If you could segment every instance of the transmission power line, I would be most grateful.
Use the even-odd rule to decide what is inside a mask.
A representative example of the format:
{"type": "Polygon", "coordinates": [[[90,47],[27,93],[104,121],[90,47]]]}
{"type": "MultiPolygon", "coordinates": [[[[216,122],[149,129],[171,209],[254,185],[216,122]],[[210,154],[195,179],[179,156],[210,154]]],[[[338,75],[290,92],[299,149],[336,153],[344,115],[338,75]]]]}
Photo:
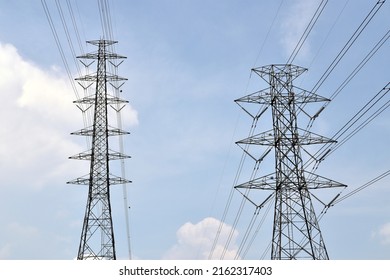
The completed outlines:
{"type": "Polygon", "coordinates": [[[323,74],[318,81],[314,86],[311,91],[313,92],[317,92],[320,87],[329,76],[330,74],[335,68],[348,51],[358,38],[377,13],[385,2],[387,0],[382,0],[384,1],[378,1],[370,11],[349,39],[342,49],[331,63],[323,74]]]}
{"type": "MultiPolygon", "coordinates": [[[[313,166],[313,170],[317,169],[319,164],[327,157],[334,152],[365,127],[380,114],[386,110],[390,105],[388,101],[367,118],[360,123],[361,124],[354,128],[352,127],[366,114],[385,96],[388,91],[388,83],[376,96],[364,105],[362,109],[343,126],[332,138],[336,140],[339,142],[327,143],[308,160],[305,164],[306,167],[316,160],[316,164],[313,166]],[[345,134],[348,130],[352,130],[350,133],[340,140],[340,137],[345,134]],[[382,93],[381,97],[375,100],[381,92],[382,93]]],[[[386,1],[377,1],[364,19],[332,62],[316,84],[313,89],[313,91],[318,90],[320,86],[321,86],[355,42],[367,26],[373,19],[386,1]]],[[[350,82],[357,74],[388,40],[390,36],[390,30],[388,30],[369,52],[347,77],[318,111],[311,117],[306,129],[310,130],[315,120],[324,110],[340,93],[350,82]]],[[[303,111],[304,105],[298,109],[303,111]]],[[[290,57],[293,57],[293,53],[290,57]]],[[[299,42],[296,48],[297,49],[299,42]]]]}
{"type": "Polygon", "coordinates": [[[301,37],[293,51],[288,60],[286,64],[291,64],[294,60],[298,54],[314,26],[318,20],[320,16],[328,2],[328,0],[322,0],[316,10],[314,14],[303,33],[301,37]]]}
{"type": "Polygon", "coordinates": [[[385,178],[390,175],[390,170],[386,170],[388,171],[382,173],[369,181],[365,183],[356,189],[342,196],[337,197],[329,206],[329,207],[339,203],[344,200],[356,194],[370,186],[379,181],[385,178]]]}
{"type": "Polygon", "coordinates": [[[61,41],[59,37],[52,18],[50,12],[50,11],[45,0],[41,0],[42,5],[51,30],[57,47],[59,52],[66,71],[68,77],[73,90],[77,98],[80,98],[80,96],[74,82],[72,74],[63,48],[62,45],[61,41]]]}
{"type": "Polygon", "coordinates": [[[317,168],[320,163],[327,157],[343,145],[376,118],[388,108],[390,107],[390,100],[386,101],[385,103],[380,106],[378,105],[385,97],[388,97],[388,93],[390,90],[390,81],[374,96],[351,118],[331,137],[337,141],[333,143],[328,143],[324,145],[314,154],[312,158],[308,160],[305,164],[306,167],[316,161],[316,163],[313,168],[313,170],[317,168]],[[379,106],[373,113],[369,114],[372,110],[374,108],[379,106]]]}

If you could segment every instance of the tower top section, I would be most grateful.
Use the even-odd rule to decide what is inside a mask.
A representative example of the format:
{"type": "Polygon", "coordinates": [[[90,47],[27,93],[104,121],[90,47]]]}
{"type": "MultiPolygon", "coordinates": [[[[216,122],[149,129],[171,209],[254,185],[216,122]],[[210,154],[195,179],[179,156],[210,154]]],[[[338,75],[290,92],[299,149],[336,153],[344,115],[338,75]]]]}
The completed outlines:
{"type": "Polygon", "coordinates": [[[307,71],[307,69],[302,67],[291,64],[272,64],[264,66],[260,67],[254,68],[251,70],[254,72],[262,78],[267,82],[269,81],[265,79],[265,77],[270,76],[277,76],[281,78],[287,78],[291,81],[298,77],[299,76],[303,73],[307,71]]]}
{"type": "Polygon", "coordinates": [[[90,44],[98,47],[98,50],[94,52],[89,53],[79,56],[77,56],[77,58],[82,59],[92,59],[96,60],[100,58],[105,59],[125,59],[128,57],[121,55],[120,55],[110,51],[110,46],[114,45],[114,44],[118,43],[118,41],[99,39],[101,40],[94,40],[88,41],[86,42],[90,44]]]}

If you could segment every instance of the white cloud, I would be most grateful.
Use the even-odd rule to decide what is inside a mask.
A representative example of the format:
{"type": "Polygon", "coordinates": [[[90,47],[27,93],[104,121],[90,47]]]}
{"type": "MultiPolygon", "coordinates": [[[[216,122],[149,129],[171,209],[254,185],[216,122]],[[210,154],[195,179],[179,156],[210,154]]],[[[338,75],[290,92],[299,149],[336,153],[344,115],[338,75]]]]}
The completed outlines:
{"type": "Polygon", "coordinates": [[[8,44],[0,44],[0,83],[1,105],[0,116],[3,121],[0,131],[2,142],[0,150],[0,165],[5,167],[9,174],[27,167],[33,169],[46,166],[45,162],[52,162],[52,158],[62,157],[73,149],[75,145],[64,139],[71,126],[75,125],[77,115],[72,103],[72,92],[66,82],[65,78],[60,76],[56,73],[46,72],[31,63],[24,60],[13,46],[8,44]]]}
{"type": "MultiPolygon", "coordinates": [[[[164,255],[164,259],[208,259],[214,240],[221,222],[214,218],[208,217],[196,224],[193,224],[189,222],[180,227],[176,234],[177,238],[177,243],[164,255]]],[[[213,258],[219,258],[224,250],[226,241],[232,229],[231,225],[223,224],[221,232],[213,254],[213,258]]],[[[235,244],[238,234],[237,230],[233,230],[233,234],[230,248],[226,251],[224,259],[234,259],[237,252],[237,247],[235,244]]]]}

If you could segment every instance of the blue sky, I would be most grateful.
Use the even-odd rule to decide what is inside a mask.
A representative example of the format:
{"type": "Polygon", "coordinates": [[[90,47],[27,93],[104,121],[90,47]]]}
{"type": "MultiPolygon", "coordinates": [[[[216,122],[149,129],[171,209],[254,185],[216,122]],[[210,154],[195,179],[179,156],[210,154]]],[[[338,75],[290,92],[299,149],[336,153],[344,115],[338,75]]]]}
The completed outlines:
{"type": "MultiPolygon", "coordinates": [[[[174,0],[110,1],[117,52],[128,57],[119,70],[121,76],[129,78],[123,88],[124,97],[131,102],[124,113],[123,124],[132,134],[125,138],[125,152],[133,156],[126,164],[126,175],[133,183],[128,186],[132,253],[134,258],[143,259],[181,258],[190,259],[206,257],[231,189],[242,152],[234,143],[248,135],[251,119],[232,101],[267,86],[249,72],[253,67],[286,62],[320,1],[298,0],[292,1],[174,0]]],[[[0,165],[1,171],[0,202],[0,259],[72,259],[76,257],[88,189],[81,186],[66,185],[67,181],[88,173],[88,167],[80,162],[68,160],[70,156],[86,150],[85,140],[69,134],[83,127],[82,116],[72,102],[75,97],[40,1],[10,1],[0,0],[0,59],[1,129],[0,165]]],[[[390,259],[390,182],[387,178],[331,208],[320,223],[330,257],[334,259],[390,259]]],[[[315,84],[361,22],[377,1],[334,1],[330,0],[293,64],[310,69],[296,81],[298,86],[310,90],[315,84]]],[[[324,161],[316,173],[346,184],[352,190],[389,169],[390,112],[386,111],[324,161]]],[[[331,137],[370,99],[388,83],[389,42],[386,43],[316,120],[312,131],[331,137]]],[[[318,91],[321,96],[329,97],[384,34],[388,31],[390,6],[387,1],[318,91]]],[[[98,39],[102,36],[97,1],[70,1],[74,9],[82,41],[98,39]]],[[[127,258],[122,187],[112,187],[112,201],[118,258],[127,258]]],[[[269,216],[246,258],[260,258],[272,232],[269,216]]],[[[75,78],[77,74],[54,1],[46,0],[75,78]]],[[[244,232],[246,217],[234,232],[227,256],[234,256],[244,232]]],[[[241,197],[236,192],[221,236],[228,233],[241,197]]],[[[245,182],[253,164],[249,160],[239,182],[245,182]]],[[[272,153],[262,169],[273,170],[272,153]]],[[[318,197],[332,197],[335,192],[325,190],[318,193],[318,197]]],[[[260,126],[266,130],[272,127],[268,116],[260,126]]],[[[246,204],[248,216],[255,210],[246,204]]],[[[265,198],[268,193],[258,193],[258,199],[265,198]]],[[[321,104],[311,104],[314,113],[321,104]]],[[[61,0],[64,10],[67,2],[61,0]]]]}

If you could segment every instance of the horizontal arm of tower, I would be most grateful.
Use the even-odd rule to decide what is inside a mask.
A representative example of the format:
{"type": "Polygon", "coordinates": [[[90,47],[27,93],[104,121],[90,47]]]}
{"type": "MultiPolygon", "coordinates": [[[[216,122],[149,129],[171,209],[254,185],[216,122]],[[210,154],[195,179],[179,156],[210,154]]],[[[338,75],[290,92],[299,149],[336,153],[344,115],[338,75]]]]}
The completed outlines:
{"type": "Polygon", "coordinates": [[[92,53],[85,54],[80,56],[78,56],[75,58],[82,59],[93,59],[95,60],[101,58],[101,55],[103,55],[102,57],[105,59],[125,59],[128,57],[120,55],[113,53],[107,52],[107,50],[104,54],[92,53]]]}
{"type": "Polygon", "coordinates": [[[90,40],[86,41],[86,43],[97,46],[102,45],[107,46],[112,45],[117,43],[119,42],[115,40],[99,39],[97,40],[90,40]]]}
{"type": "MultiPolygon", "coordinates": [[[[292,182],[298,182],[298,178],[295,178],[292,173],[288,178],[289,182],[285,183],[281,182],[277,182],[276,173],[272,173],[267,175],[266,175],[244,183],[238,185],[234,188],[258,189],[265,190],[276,190],[278,185],[293,185],[292,182]]],[[[318,189],[329,188],[342,187],[346,187],[346,185],[330,179],[321,176],[310,172],[304,171],[304,176],[306,184],[307,189],[318,189]]]]}
{"type": "Polygon", "coordinates": [[[344,188],[348,186],[346,185],[341,183],[324,177],[307,171],[304,172],[305,175],[306,181],[309,189],[316,189],[329,188],[342,187],[344,188]]]}
{"type": "Polygon", "coordinates": [[[271,104],[271,101],[270,88],[265,88],[267,89],[260,90],[253,93],[234,100],[234,102],[239,103],[245,102],[246,103],[247,103],[268,104],[266,105],[271,104]]]}
{"type": "Polygon", "coordinates": [[[234,188],[241,189],[239,188],[252,189],[271,190],[276,190],[276,173],[273,173],[266,175],[250,181],[241,184],[234,187],[234,188]]]}
{"type": "MultiPolygon", "coordinates": [[[[131,158],[131,156],[126,155],[122,153],[110,150],[108,154],[108,160],[115,160],[131,158]]],[[[91,160],[92,158],[92,151],[90,150],[75,155],[70,157],[69,158],[69,159],[84,160],[91,160]]]]}
{"type": "Polygon", "coordinates": [[[294,85],[293,90],[295,97],[294,99],[295,103],[302,103],[321,102],[327,102],[331,101],[331,100],[325,97],[321,96],[317,94],[303,89],[296,86],[295,87],[294,85]]]}
{"type": "MultiPolygon", "coordinates": [[[[90,97],[86,97],[73,101],[73,103],[80,104],[95,104],[95,96],[88,96],[90,97]]],[[[107,103],[108,105],[112,104],[125,103],[129,103],[127,100],[121,99],[117,97],[111,96],[107,96],[107,103]]]]}
{"type": "Polygon", "coordinates": [[[236,143],[238,146],[240,148],[257,163],[261,163],[266,157],[273,149],[274,148],[270,146],[260,155],[254,153],[252,154],[249,150],[247,146],[248,145],[243,145],[243,147],[240,143],[236,143]]]}
{"type": "MultiPolygon", "coordinates": [[[[109,185],[114,185],[123,184],[132,183],[132,181],[119,177],[110,174],[109,183],[109,185]]],[[[67,182],[67,184],[84,185],[88,185],[90,184],[90,180],[89,175],[85,175],[87,176],[77,178],[73,180],[67,182]]]]}
{"type": "MultiPolygon", "coordinates": [[[[264,105],[272,104],[272,99],[275,98],[271,95],[270,87],[265,89],[261,90],[237,99],[234,101],[237,103],[249,103],[266,104],[264,105]]],[[[293,87],[294,97],[294,102],[297,104],[301,104],[315,102],[323,102],[330,101],[329,99],[313,93],[299,88],[297,87],[293,87]]],[[[279,98],[283,97],[290,98],[289,93],[287,92],[279,92],[279,98]]]]}
{"type": "MultiPolygon", "coordinates": [[[[97,81],[97,74],[95,73],[96,74],[85,75],[75,79],[77,81],[82,81],[93,82],[97,81]]],[[[108,74],[104,76],[107,82],[114,81],[125,81],[129,79],[116,75],[112,74],[108,74]]]]}
{"type": "Polygon", "coordinates": [[[267,82],[268,82],[267,76],[278,74],[278,76],[287,76],[292,78],[293,79],[297,78],[299,76],[306,71],[307,71],[307,69],[302,67],[290,64],[272,64],[270,65],[263,66],[261,67],[253,68],[252,71],[262,78],[267,82]]]}
{"type": "MultiPolygon", "coordinates": [[[[286,141],[290,140],[294,138],[291,132],[289,131],[275,139],[274,135],[273,130],[269,130],[258,134],[241,140],[236,142],[236,144],[251,144],[255,145],[274,146],[276,142],[282,141],[286,141]]],[[[299,133],[298,140],[297,144],[302,145],[321,144],[328,143],[335,143],[336,141],[302,129],[297,128],[299,133]]]]}
{"type": "MultiPolygon", "coordinates": [[[[94,133],[93,126],[90,126],[90,127],[79,130],[72,133],[70,134],[72,135],[89,136],[93,136],[93,131],[94,133]]],[[[106,131],[108,131],[108,136],[114,136],[121,135],[130,134],[129,132],[116,128],[110,128],[106,131]]]]}
{"type": "MultiPolygon", "coordinates": [[[[127,58],[127,57],[113,53],[108,50],[107,49],[108,46],[118,43],[118,42],[119,41],[99,39],[101,40],[93,40],[87,41],[87,43],[93,45],[97,46],[102,49],[104,49],[105,58],[110,59],[123,59],[127,58]]],[[[79,56],[77,56],[77,58],[96,59],[98,58],[98,52],[91,52],[93,53],[89,53],[79,56]]]]}

